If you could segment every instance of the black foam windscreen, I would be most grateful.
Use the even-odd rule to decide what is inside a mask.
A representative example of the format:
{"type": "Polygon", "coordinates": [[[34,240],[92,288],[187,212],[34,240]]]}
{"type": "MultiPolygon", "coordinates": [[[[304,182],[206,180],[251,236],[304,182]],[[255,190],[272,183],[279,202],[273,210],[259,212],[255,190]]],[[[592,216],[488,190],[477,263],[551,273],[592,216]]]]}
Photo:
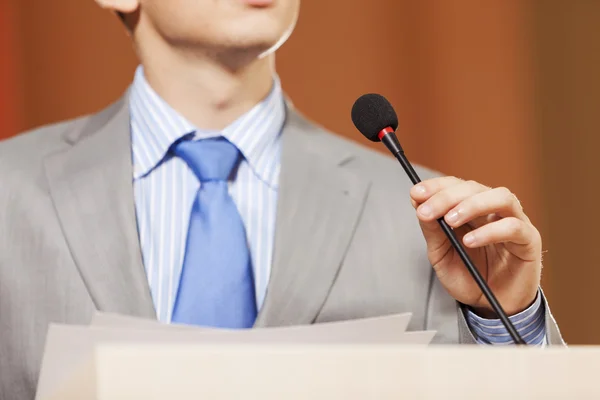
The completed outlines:
{"type": "Polygon", "coordinates": [[[368,139],[375,142],[380,142],[378,135],[384,129],[390,127],[395,131],[398,127],[398,119],[394,108],[384,96],[377,94],[365,94],[358,98],[353,105],[351,114],[352,120],[357,129],[368,139]]]}

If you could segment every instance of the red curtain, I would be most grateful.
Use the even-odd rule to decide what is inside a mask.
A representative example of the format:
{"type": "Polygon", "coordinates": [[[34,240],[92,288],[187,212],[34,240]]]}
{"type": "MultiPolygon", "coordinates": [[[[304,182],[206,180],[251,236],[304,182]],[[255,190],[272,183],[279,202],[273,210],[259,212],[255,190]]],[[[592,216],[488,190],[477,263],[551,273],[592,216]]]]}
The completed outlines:
{"type": "Polygon", "coordinates": [[[11,1],[0,2],[0,139],[14,135],[18,131],[21,120],[19,113],[20,96],[17,88],[18,84],[17,69],[17,53],[15,25],[15,14],[11,1]]]}

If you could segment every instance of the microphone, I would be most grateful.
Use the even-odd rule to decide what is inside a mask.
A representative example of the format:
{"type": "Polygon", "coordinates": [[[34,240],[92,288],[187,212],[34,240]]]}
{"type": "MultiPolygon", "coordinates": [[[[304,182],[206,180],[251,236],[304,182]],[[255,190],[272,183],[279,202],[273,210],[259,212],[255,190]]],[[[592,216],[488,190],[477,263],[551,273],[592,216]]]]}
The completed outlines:
{"type": "MultiPolygon", "coordinates": [[[[406,157],[395,132],[398,127],[398,120],[395,110],[386,98],[378,94],[365,94],[356,100],[352,108],[351,117],[356,128],[369,140],[375,142],[382,142],[400,163],[414,185],[419,184],[421,180],[406,157]]],[[[515,343],[521,345],[527,344],[521,337],[508,317],[488,285],[481,275],[452,229],[442,217],[437,220],[446,235],[491,306],[500,319],[515,343]]]]}

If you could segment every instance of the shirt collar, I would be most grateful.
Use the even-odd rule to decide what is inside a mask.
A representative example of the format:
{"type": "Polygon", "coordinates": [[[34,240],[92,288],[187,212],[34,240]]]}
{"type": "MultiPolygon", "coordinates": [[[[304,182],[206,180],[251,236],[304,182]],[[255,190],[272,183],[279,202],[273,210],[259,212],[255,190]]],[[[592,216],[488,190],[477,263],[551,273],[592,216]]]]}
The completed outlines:
{"type": "Polygon", "coordinates": [[[195,140],[218,136],[223,136],[235,145],[241,152],[257,177],[272,187],[277,187],[279,164],[280,135],[286,116],[286,108],[279,78],[275,75],[273,81],[273,88],[265,99],[220,132],[200,130],[163,100],[149,85],[144,75],[143,67],[139,66],[136,72],[129,102],[131,120],[134,179],[138,179],[148,174],[165,160],[172,144],[187,135],[193,134],[195,140]]]}

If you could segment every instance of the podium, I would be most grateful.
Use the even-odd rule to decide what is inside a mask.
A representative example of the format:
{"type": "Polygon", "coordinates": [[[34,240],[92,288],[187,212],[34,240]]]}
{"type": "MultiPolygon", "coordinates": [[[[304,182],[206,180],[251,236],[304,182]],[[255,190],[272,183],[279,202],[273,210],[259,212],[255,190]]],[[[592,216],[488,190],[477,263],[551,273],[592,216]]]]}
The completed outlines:
{"type": "MultiPolygon", "coordinates": [[[[370,340],[342,340],[338,342],[319,340],[284,340],[263,340],[265,336],[260,333],[253,337],[240,334],[222,335],[216,332],[199,332],[186,329],[135,328],[96,328],[96,339],[88,327],[55,327],[50,331],[49,342],[69,344],[72,353],[65,353],[61,346],[48,346],[45,360],[60,359],[60,363],[49,369],[45,365],[38,389],[37,400],[126,400],[259,399],[264,400],[287,399],[381,399],[600,399],[600,383],[597,377],[600,366],[600,347],[550,347],[546,348],[514,347],[421,345],[383,340],[373,344],[370,340]]],[[[424,333],[417,333],[420,339],[414,342],[422,342],[424,333]]]]}

